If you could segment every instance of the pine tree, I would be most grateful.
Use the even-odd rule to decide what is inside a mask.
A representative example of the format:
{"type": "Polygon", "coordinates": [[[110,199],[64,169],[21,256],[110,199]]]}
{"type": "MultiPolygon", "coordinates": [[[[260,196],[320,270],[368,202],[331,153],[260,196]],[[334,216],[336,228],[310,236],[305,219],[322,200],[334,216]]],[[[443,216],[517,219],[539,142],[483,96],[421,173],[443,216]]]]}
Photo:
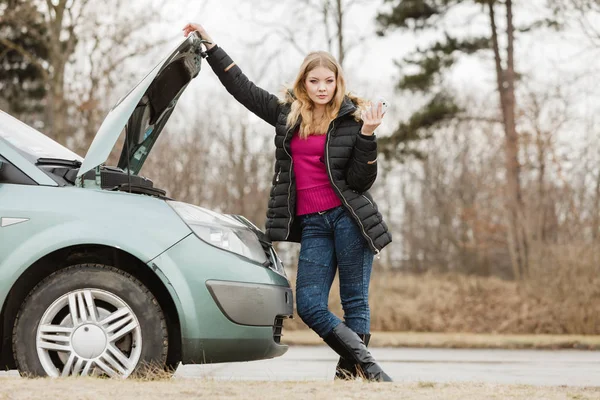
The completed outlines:
{"type": "Polygon", "coordinates": [[[45,33],[45,26],[43,17],[39,11],[30,1],[14,0],[1,0],[0,5],[0,97],[8,107],[6,111],[32,124],[45,111],[43,102],[47,89],[44,77],[46,73],[42,66],[48,60],[48,51],[47,42],[44,37],[45,33]]]}
{"type": "Polygon", "coordinates": [[[422,93],[432,99],[411,117],[407,123],[401,123],[392,136],[381,142],[387,155],[401,158],[407,142],[413,141],[431,135],[432,129],[441,123],[457,118],[461,111],[453,93],[449,93],[442,84],[444,76],[461,56],[485,52],[493,55],[496,78],[496,89],[499,96],[499,109],[505,136],[506,196],[508,241],[512,261],[514,276],[518,279],[526,276],[528,268],[528,242],[523,222],[524,204],[521,185],[519,154],[519,139],[516,121],[516,107],[515,86],[519,77],[515,69],[514,48],[515,35],[540,26],[557,26],[557,21],[542,19],[528,26],[514,27],[513,0],[385,0],[388,10],[377,15],[381,36],[394,29],[414,32],[439,31],[443,25],[441,21],[451,12],[469,5],[488,21],[489,33],[482,36],[457,37],[449,32],[444,32],[443,38],[423,49],[418,49],[399,64],[401,68],[411,65],[416,72],[404,74],[398,85],[399,89],[422,93]],[[500,43],[507,43],[503,49],[500,43]]]}

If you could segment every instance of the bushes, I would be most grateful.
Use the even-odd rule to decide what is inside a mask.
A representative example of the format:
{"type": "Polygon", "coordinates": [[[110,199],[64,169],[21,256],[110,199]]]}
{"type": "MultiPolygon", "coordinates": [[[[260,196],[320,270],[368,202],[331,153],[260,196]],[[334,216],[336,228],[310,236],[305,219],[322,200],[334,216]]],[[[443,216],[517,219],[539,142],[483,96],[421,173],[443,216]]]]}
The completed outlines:
{"type": "MultiPolygon", "coordinates": [[[[427,273],[419,275],[387,271],[374,271],[370,289],[371,325],[373,331],[466,332],[475,333],[548,334],[600,334],[600,273],[596,255],[571,249],[556,249],[542,258],[532,269],[530,277],[520,282],[510,281],[492,277],[467,276],[456,273],[427,273]]],[[[340,304],[337,278],[330,293],[330,308],[338,317],[343,315],[340,304]]],[[[296,316],[293,321],[286,321],[286,329],[301,329],[307,326],[296,316]]]]}

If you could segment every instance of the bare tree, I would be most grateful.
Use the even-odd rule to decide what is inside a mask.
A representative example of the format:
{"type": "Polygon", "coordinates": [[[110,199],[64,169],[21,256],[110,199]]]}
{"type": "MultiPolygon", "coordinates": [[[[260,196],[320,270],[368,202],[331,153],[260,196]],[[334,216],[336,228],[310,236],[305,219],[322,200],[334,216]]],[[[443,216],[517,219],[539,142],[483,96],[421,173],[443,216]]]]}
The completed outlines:
{"type": "Polygon", "coordinates": [[[123,94],[127,92],[127,87],[140,80],[145,72],[149,71],[148,63],[143,61],[146,55],[151,54],[151,67],[164,56],[165,44],[174,38],[149,35],[153,27],[148,22],[157,11],[157,5],[145,5],[140,10],[132,9],[132,5],[116,0],[108,0],[101,8],[95,5],[88,10],[86,21],[81,23],[80,45],[75,55],[78,61],[73,61],[72,74],[75,84],[67,85],[68,97],[73,106],[70,119],[77,127],[75,131],[76,137],[70,147],[83,150],[87,147],[93,138],[107,111],[116,100],[113,92],[117,87],[123,94]],[[105,21],[105,7],[111,8],[111,22],[105,21]],[[126,68],[137,64],[145,67],[140,67],[126,68]]]}
{"type": "MultiPolygon", "coordinates": [[[[347,21],[349,12],[358,6],[370,4],[367,0],[304,0],[298,1],[284,0],[280,5],[282,13],[288,15],[293,14],[295,23],[291,26],[289,17],[281,20],[285,22],[275,22],[262,20],[257,21],[260,25],[270,28],[266,36],[276,35],[282,40],[302,55],[306,55],[311,49],[324,45],[327,50],[336,57],[339,63],[344,67],[347,54],[357,47],[357,43],[364,40],[366,36],[354,34],[355,40],[351,42],[347,41],[348,32],[357,27],[348,27],[347,21]]],[[[273,5],[271,1],[258,3],[258,6],[268,9],[272,9],[273,5]]],[[[264,36],[259,42],[264,41],[264,36]]]]}
{"type": "Polygon", "coordinates": [[[224,106],[231,100],[227,93],[203,93],[202,97],[189,104],[181,104],[180,116],[190,114],[191,118],[169,121],[170,128],[163,132],[142,172],[155,180],[157,186],[167,191],[170,197],[227,213],[244,215],[258,226],[264,226],[267,204],[272,174],[272,161],[271,152],[265,150],[272,142],[272,136],[266,133],[261,124],[253,123],[247,111],[238,107],[224,106]],[[229,113],[221,113],[226,109],[230,109],[229,113]]]}
{"type": "Polygon", "coordinates": [[[526,233],[521,223],[524,216],[524,204],[521,185],[519,154],[519,136],[517,131],[515,85],[514,41],[513,4],[512,0],[506,0],[505,4],[506,18],[506,40],[507,44],[505,57],[501,53],[495,8],[496,0],[489,0],[487,4],[490,21],[492,44],[495,64],[497,85],[505,135],[505,154],[507,189],[507,211],[510,227],[508,232],[512,260],[516,278],[526,277],[528,266],[528,243],[526,233]]]}
{"type": "Polygon", "coordinates": [[[200,117],[196,113],[196,117],[189,120],[183,129],[167,128],[161,135],[152,154],[145,163],[142,173],[152,179],[157,187],[166,191],[168,196],[177,200],[212,208],[214,195],[213,185],[221,165],[215,165],[211,148],[212,144],[211,135],[216,133],[217,124],[211,124],[211,117],[204,116],[200,117]]]}
{"type": "Polygon", "coordinates": [[[597,0],[548,0],[549,5],[554,9],[555,14],[562,16],[562,22],[567,25],[571,22],[575,22],[575,26],[580,29],[583,33],[590,41],[593,46],[600,47],[600,30],[597,25],[598,18],[600,18],[600,2],[597,0]]]}
{"type": "Polygon", "coordinates": [[[86,0],[23,0],[40,10],[45,17],[45,26],[43,32],[30,25],[26,16],[15,14],[11,16],[21,22],[35,40],[46,41],[49,49],[49,58],[47,63],[42,62],[23,48],[5,38],[0,38],[0,44],[21,52],[24,58],[40,71],[47,86],[47,93],[45,113],[45,133],[64,144],[77,130],[73,125],[81,126],[81,118],[77,118],[77,123],[73,124],[69,112],[88,114],[83,117],[91,121],[83,130],[84,141],[88,141],[98,125],[105,108],[101,107],[100,97],[107,94],[107,90],[115,84],[115,75],[118,70],[122,70],[121,62],[134,55],[139,56],[151,49],[161,45],[147,35],[138,34],[148,29],[148,23],[157,12],[159,4],[150,2],[142,5],[138,10],[132,9],[131,4],[113,0],[99,4],[86,0]],[[72,67],[79,61],[78,52],[87,60],[87,76],[90,85],[83,84],[81,77],[86,75],[72,67]],[[87,90],[86,99],[81,101],[83,90],[87,90]],[[73,104],[76,108],[73,112],[73,104]]]}

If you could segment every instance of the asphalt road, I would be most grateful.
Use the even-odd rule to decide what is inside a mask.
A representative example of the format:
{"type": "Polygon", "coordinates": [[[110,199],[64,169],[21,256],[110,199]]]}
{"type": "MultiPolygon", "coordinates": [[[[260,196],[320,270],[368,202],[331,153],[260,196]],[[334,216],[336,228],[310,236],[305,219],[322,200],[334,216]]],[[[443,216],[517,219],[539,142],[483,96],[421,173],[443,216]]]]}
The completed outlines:
{"type": "MultiPolygon", "coordinates": [[[[408,382],[477,382],[511,384],[587,386],[600,386],[600,352],[564,350],[553,351],[531,350],[484,350],[450,349],[378,348],[374,348],[370,351],[383,368],[395,381],[408,382]]],[[[214,379],[237,380],[332,380],[337,360],[335,353],[327,347],[312,347],[296,346],[291,348],[285,355],[276,359],[239,363],[181,366],[175,375],[179,377],[209,377],[214,379]]]]}
{"type": "MultiPolygon", "coordinates": [[[[600,386],[600,352],[564,350],[553,351],[537,350],[488,350],[389,348],[372,348],[371,352],[383,368],[397,382],[471,382],[513,384],[584,386],[600,386]]],[[[327,347],[318,346],[294,346],[283,356],[275,359],[240,363],[231,363],[181,366],[176,373],[176,378],[206,378],[222,380],[290,380],[294,381],[317,380],[332,380],[337,360],[335,353],[327,347]]],[[[0,376],[18,376],[16,371],[0,372],[0,376]]]]}

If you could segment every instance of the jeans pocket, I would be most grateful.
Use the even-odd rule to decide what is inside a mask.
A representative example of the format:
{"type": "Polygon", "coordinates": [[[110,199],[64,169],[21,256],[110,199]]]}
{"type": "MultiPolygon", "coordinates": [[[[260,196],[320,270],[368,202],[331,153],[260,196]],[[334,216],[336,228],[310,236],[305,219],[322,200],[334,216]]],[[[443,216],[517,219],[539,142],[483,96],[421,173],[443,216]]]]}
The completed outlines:
{"type": "Polygon", "coordinates": [[[301,228],[304,229],[306,225],[310,224],[311,223],[311,219],[315,217],[314,216],[313,214],[306,214],[298,217],[299,219],[301,228]]]}

